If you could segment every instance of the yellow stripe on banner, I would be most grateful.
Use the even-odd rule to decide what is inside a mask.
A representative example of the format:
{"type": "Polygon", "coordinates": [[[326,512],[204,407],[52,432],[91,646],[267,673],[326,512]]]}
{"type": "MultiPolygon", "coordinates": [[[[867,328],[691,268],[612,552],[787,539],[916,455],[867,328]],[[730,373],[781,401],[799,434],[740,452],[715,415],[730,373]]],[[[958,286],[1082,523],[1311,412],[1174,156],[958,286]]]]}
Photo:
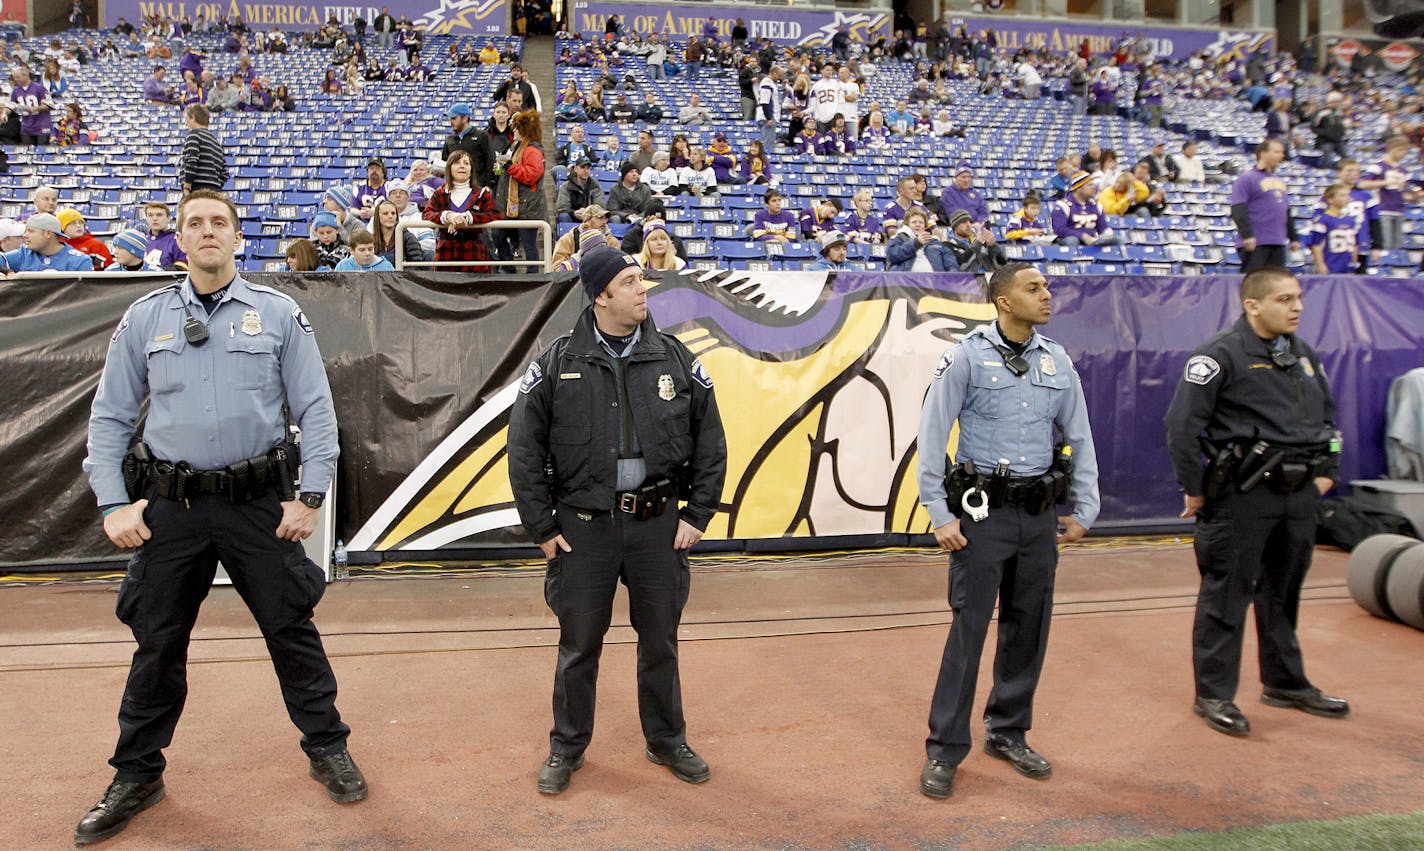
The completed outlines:
{"type": "MultiPolygon", "coordinates": [[[[445,517],[455,503],[471,484],[471,480],[494,455],[507,447],[507,425],[483,443],[443,479],[435,485],[429,493],[404,514],[400,521],[378,546],[377,550],[388,550],[445,517]]],[[[506,503],[513,498],[508,495],[507,468],[502,463],[491,469],[490,475],[494,474],[496,468],[504,471],[506,503]]],[[[468,501],[463,501],[461,510],[468,511],[468,501]]]]}

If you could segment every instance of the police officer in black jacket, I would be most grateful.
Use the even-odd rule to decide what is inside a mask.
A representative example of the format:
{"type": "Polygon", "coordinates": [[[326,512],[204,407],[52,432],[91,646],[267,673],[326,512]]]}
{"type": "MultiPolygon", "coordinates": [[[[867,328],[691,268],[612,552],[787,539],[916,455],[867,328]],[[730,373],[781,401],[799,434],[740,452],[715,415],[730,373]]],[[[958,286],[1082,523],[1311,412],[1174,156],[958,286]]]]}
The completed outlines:
{"type": "Polygon", "coordinates": [[[1306,677],[1296,631],[1300,592],[1314,552],[1317,499],[1332,487],[1339,474],[1339,437],[1334,424],[1334,401],[1317,353],[1295,335],[1302,309],[1301,286],[1289,270],[1272,265],[1245,275],[1240,292],[1245,314],[1230,328],[1211,338],[1191,355],[1165,419],[1168,445],[1177,479],[1185,492],[1183,517],[1196,517],[1195,551],[1202,579],[1193,631],[1193,656],[1196,686],[1195,713],[1214,729],[1230,735],[1247,736],[1251,725],[1233,701],[1238,684],[1246,609],[1254,602],[1264,703],[1337,719],[1349,713],[1347,701],[1322,694],[1306,677]]]}
{"type": "Polygon", "coordinates": [[[580,264],[581,282],[591,301],[571,333],[556,340],[525,372],[513,409],[508,440],[511,483],[522,524],[548,560],[544,597],[561,624],[549,756],[539,772],[538,791],[554,795],[567,789],[572,772],[581,767],[593,728],[598,663],[618,581],[628,587],[631,621],[638,636],[638,698],[648,760],[669,767],[679,779],[698,784],[709,777],[708,765],[687,745],[678,669],[677,631],[689,591],[688,549],[699,540],[719,506],[726,467],[726,443],[709,375],[678,339],[658,331],[648,313],[641,270],[630,257],[611,247],[590,249],[580,264]]]}

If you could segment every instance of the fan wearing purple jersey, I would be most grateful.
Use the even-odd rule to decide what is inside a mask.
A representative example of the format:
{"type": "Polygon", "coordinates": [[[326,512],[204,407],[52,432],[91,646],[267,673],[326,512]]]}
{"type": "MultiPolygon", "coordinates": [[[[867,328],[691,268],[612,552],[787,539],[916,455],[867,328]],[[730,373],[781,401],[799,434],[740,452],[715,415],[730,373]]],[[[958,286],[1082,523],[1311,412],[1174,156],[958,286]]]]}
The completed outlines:
{"type": "Polygon", "coordinates": [[[1333,184],[1325,190],[1322,200],[1324,208],[1315,210],[1308,232],[1302,241],[1309,249],[1313,257],[1312,271],[1316,274],[1353,274],[1359,266],[1359,249],[1357,243],[1359,227],[1358,221],[1348,213],[1346,208],[1350,200],[1350,188],[1343,184],[1333,184]]]}
{"type": "Polygon", "coordinates": [[[1296,249],[1300,247],[1289,208],[1288,184],[1274,173],[1285,157],[1285,148],[1279,139],[1266,139],[1257,148],[1256,167],[1237,178],[1230,194],[1231,214],[1239,233],[1238,248],[1242,274],[1267,266],[1287,266],[1286,242],[1296,249]]]}
{"type": "Polygon", "coordinates": [[[819,144],[819,153],[831,156],[845,156],[856,152],[856,141],[854,135],[848,130],[844,115],[836,114],[832,119],[831,126],[829,130],[821,136],[819,144]]]}
{"type": "MultiPolygon", "coordinates": [[[[1378,253],[1371,250],[1377,245],[1380,228],[1378,200],[1372,191],[1358,187],[1362,169],[1359,161],[1346,156],[1337,163],[1336,182],[1349,188],[1349,198],[1344,207],[1344,213],[1357,221],[1356,246],[1360,256],[1360,265],[1356,271],[1362,274],[1366,272],[1372,255],[1378,253]]],[[[1323,199],[1312,210],[1312,214],[1326,209],[1323,199]]]]}
{"type": "Polygon", "coordinates": [[[1052,227],[1058,243],[1064,245],[1095,245],[1120,244],[1122,240],[1107,223],[1107,218],[1096,199],[1096,189],[1092,176],[1080,170],[1072,179],[1068,196],[1055,203],[1052,215],[1052,227]]]}
{"type": "Polygon", "coordinates": [[[10,97],[13,109],[20,115],[21,135],[21,144],[32,145],[47,145],[53,143],[55,134],[51,114],[53,106],[46,88],[40,81],[32,81],[28,67],[18,64],[12,73],[13,88],[10,97]]]}
{"type": "Polygon", "coordinates": [[[783,196],[776,189],[769,189],[764,196],[765,208],[755,214],[752,226],[752,236],[755,240],[784,243],[793,242],[797,236],[798,218],[794,212],[783,209],[783,196]]]}

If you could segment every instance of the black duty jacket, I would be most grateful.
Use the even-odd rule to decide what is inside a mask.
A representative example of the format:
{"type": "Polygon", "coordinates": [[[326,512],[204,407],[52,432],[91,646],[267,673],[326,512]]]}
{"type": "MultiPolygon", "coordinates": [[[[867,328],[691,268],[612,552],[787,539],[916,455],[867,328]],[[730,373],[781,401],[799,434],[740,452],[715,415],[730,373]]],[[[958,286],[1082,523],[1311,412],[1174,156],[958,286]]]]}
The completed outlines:
{"type": "MultiPolygon", "coordinates": [[[[1304,448],[1328,446],[1335,430],[1335,404],[1318,355],[1313,348],[1294,335],[1289,335],[1290,350],[1299,362],[1283,369],[1273,361],[1269,344],[1258,336],[1243,315],[1232,327],[1217,334],[1192,353],[1164,420],[1169,451],[1179,484],[1192,496],[1202,495],[1204,462],[1198,438],[1203,436],[1215,446],[1263,441],[1274,445],[1304,448]]],[[[1332,465],[1323,474],[1338,480],[1338,455],[1331,455],[1332,465]]]]}
{"type": "MultiPolygon", "coordinates": [[[[608,355],[594,335],[593,306],[584,311],[572,332],[556,340],[527,369],[513,407],[508,436],[509,471],[516,505],[523,526],[534,541],[542,544],[560,533],[553,511],[558,503],[595,511],[615,509],[620,416],[615,372],[608,355]],[[552,482],[545,476],[546,461],[552,462],[552,482]]],[[[679,339],[657,330],[650,315],[642,324],[640,338],[626,365],[630,406],[649,482],[672,476],[688,463],[690,495],[679,516],[702,531],[719,508],[726,471],[727,446],[709,375],[679,339]]]]}

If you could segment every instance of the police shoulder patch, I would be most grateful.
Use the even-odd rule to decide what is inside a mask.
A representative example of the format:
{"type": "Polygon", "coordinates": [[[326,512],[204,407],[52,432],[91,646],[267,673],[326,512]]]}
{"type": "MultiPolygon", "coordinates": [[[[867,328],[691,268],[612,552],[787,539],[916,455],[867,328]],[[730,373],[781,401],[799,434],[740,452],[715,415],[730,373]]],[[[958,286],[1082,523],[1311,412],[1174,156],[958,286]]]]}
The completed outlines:
{"type": "Polygon", "coordinates": [[[692,364],[691,371],[692,378],[701,386],[705,389],[711,389],[713,386],[713,381],[700,360],[700,358],[695,358],[692,364]]]}
{"type": "Polygon", "coordinates": [[[1184,378],[1187,382],[1203,386],[1209,384],[1221,371],[1221,366],[1214,358],[1204,355],[1197,355],[1189,359],[1185,367],[1184,378]]]}
{"type": "Polygon", "coordinates": [[[954,358],[954,353],[952,348],[947,350],[942,354],[934,373],[934,378],[938,379],[953,366],[954,358]]]}
{"type": "Polygon", "coordinates": [[[520,393],[527,394],[539,384],[543,377],[543,373],[537,362],[531,362],[520,382],[519,389],[520,393]]]}
{"type": "Polygon", "coordinates": [[[132,307],[128,310],[126,310],[111,337],[111,344],[116,343],[122,335],[128,329],[130,322],[130,314],[132,307]]]}
{"type": "Polygon", "coordinates": [[[299,306],[294,306],[292,312],[292,316],[294,320],[304,333],[310,335],[314,333],[314,329],[299,306]]]}

